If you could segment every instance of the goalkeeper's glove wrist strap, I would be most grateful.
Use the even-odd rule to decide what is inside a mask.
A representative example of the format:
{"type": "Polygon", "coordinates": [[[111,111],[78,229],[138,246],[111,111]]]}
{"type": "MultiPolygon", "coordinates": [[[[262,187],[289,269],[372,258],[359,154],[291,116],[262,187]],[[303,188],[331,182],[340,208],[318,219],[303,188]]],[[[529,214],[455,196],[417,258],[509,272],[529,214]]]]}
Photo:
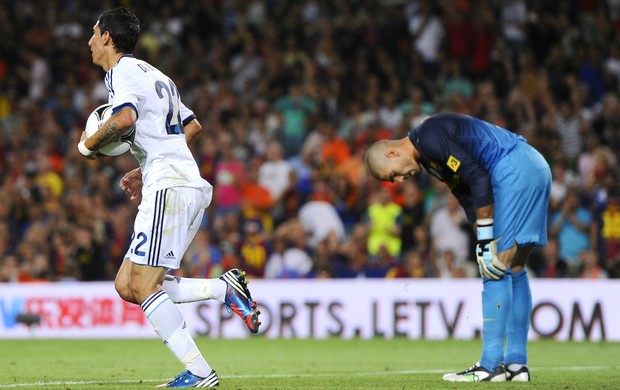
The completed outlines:
{"type": "Polygon", "coordinates": [[[492,240],[494,235],[493,228],[493,222],[494,222],[493,218],[487,218],[483,219],[477,219],[477,241],[485,241],[492,240]]]}

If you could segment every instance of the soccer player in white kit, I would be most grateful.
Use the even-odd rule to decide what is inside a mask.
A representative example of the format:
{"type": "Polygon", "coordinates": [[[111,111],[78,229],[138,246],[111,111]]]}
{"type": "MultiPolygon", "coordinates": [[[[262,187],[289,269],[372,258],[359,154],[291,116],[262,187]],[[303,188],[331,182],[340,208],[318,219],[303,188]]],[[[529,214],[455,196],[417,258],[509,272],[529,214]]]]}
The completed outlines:
{"type": "Polygon", "coordinates": [[[243,319],[244,323],[252,333],[257,333],[260,324],[255,302],[252,298],[243,272],[233,269],[216,279],[192,279],[167,276],[166,272],[179,268],[181,259],[200,226],[205,210],[212,198],[212,186],[200,176],[198,167],[187,145],[203,129],[193,113],[182,103],[177,89],[172,80],[147,62],[134,58],[131,54],[137,42],[140,30],[138,18],[127,9],[121,7],[102,12],[93,29],[93,34],[88,43],[92,53],[93,63],[102,67],[106,72],[105,80],[113,110],[112,116],[88,139],[84,132],[77,149],[88,158],[95,158],[97,149],[111,141],[116,140],[135,125],[135,133],[131,152],[141,166],[123,176],[120,187],[133,199],[141,191],[142,200],[138,208],[130,247],[116,277],[115,287],[121,298],[129,302],[140,305],[155,331],[173,353],[184,365],[186,370],[161,387],[213,387],[219,384],[218,376],[203,357],[186,328],[184,319],[175,304],[210,299],[219,300],[243,319]]]}

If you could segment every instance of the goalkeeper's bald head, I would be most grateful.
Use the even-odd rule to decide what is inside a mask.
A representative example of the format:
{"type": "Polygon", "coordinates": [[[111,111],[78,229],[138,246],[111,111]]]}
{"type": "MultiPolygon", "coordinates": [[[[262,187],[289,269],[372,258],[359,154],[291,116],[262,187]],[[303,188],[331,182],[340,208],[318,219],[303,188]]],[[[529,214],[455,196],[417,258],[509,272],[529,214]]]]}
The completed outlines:
{"type": "Polygon", "coordinates": [[[368,148],[365,157],[365,163],[368,170],[372,177],[378,180],[386,180],[382,173],[388,170],[387,166],[389,161],[386,155],[391,141],[387,140],[381,140],[376,142],[368,148]]]}

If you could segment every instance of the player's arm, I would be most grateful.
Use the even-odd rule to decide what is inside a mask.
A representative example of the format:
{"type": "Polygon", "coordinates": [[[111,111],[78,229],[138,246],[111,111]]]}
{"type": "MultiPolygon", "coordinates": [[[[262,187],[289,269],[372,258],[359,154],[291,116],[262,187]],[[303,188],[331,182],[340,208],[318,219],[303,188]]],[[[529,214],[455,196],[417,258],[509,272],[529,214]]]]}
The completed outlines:
{"type": "Polygon", "coordinates": [[[451,189],[452,194],[456,197],[459,202],[460,206],[466,211],[467,218],[470,224],[475,225],[477,216],[476,214],[476,210],[473,205],[472,195],[470,190],[468,186],[464,184],[460,183],[451,189]]]}
{"type": "Polygon", "coordinates": [[[472,203],[475,210],[477,239],[476,252],[476,256],[481,274],[489,279],[496,280],[502,279],[506,271],[506,265],[501,262],[498,255],[497,243],[500,238],[496,237],[494,230],[494,204],[493,191],[490,176],[486,170],[479,164],[475,164],[471,167],[468,167],[463,170],[463,176],[465,176],[472,193],[472,203]]]}
{"type": "Polygon", "coordinates": [[[184,127],[184,131],[186,139],[186,143],[189,145],[202,131],[202,127],[200,123],[197,119],[193,111],[190,109],[180,100],[179,103],[180,114],[182,119],[182,123],[184,127]]]}
{"type": "Polygon", "coordinates": [[[88,157],[105,145],[120,138],[124,134],[133,126],[134,126],[137,120],[137,115],[132,106],[128,106],[115,113],[90,137],[83,139],[78,145],[78,149],[83,155],[88,157]]]}
{"type": "Polygon", "coordinates": [[[196,118],[194,118],[186,124],[184,124],[184,130],[186,138],[186,141],[188,145],[201,133],[202,129],[202,127],[196,118]]]}
{"type": "Polygon", "coordinates": [[[476,209],[476,218],[477,220],[482,219],[493,219],[494,213],[494,206],[495,205],[491,204],[489,205],[483,206],[476,209]]]}

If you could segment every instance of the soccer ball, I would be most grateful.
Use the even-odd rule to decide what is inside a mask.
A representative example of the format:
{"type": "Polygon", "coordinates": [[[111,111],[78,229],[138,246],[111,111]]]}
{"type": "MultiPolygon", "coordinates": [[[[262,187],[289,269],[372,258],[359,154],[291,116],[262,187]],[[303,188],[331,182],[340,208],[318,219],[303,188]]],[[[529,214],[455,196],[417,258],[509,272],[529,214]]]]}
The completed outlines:
{"type": "MultiPolygon", "coordinates": [[[[128,151],[133,143],[135,132],[135,126],[131,126],[133,127],[120,137],[117,141],[113,141],[101,147],[98,151],[102,154],[109,156],[118,156],[128,151]]],[[[87,136],[90,137],[98,130],[103,123],[111,117],[112,113],[112,104],[103,104],[95,109],[89,116],[86,123],[85,130],[87,136]]]]}

